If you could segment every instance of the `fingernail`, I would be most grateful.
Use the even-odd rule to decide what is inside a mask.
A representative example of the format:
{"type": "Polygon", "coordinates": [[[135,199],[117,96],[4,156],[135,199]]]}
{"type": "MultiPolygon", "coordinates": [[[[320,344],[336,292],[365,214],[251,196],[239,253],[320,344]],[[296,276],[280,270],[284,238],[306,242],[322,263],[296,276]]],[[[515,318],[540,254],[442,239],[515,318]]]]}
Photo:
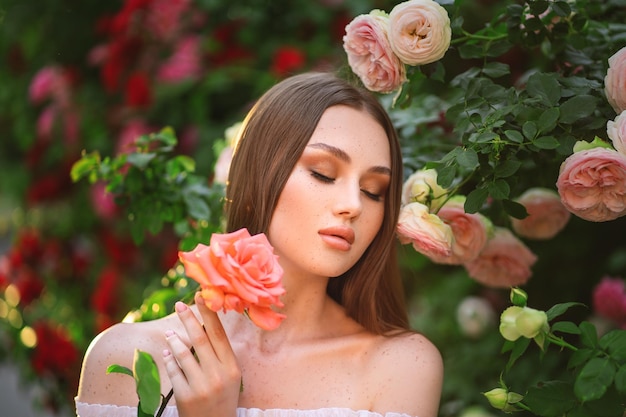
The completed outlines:
{"type": "Polygon", "coordinates": [[[172,330],[166,330],[165,333],[165,337],[168,338],[175,335],[175,332],[172,330]]]}
{"type": "Polygon", "coordinates": [[[186,310],[187,310],[187,305],[184,303],[179,301],[175,303],[175,308],[177,312],[182,312],[186,310]]]}
{"type": "Polygon", "coordinates": [[[165,358],[169,357],[170,355],[171,357],[171,353],[168,349],[164,349],[162,353],[162,356],[165,358]]]}

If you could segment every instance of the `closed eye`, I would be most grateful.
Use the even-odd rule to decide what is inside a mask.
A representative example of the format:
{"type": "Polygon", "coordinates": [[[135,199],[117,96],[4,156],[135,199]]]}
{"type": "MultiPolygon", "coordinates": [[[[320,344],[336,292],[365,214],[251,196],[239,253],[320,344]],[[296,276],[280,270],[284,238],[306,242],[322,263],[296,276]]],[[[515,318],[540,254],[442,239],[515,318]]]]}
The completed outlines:
{"type": "Polygon", "coordinates": [[[381,195],[379,194],[372,193],[364,189],[360,190],[369,198],[374,201],[381,201],[381,195]]]}
{"type": "Polygon", "coordinates": [[[324,183],[332,183],[336,180],[335,179],[324,175],[316,171],[313,171],[312,169],[311,173],[312,177],[324,183]]]}

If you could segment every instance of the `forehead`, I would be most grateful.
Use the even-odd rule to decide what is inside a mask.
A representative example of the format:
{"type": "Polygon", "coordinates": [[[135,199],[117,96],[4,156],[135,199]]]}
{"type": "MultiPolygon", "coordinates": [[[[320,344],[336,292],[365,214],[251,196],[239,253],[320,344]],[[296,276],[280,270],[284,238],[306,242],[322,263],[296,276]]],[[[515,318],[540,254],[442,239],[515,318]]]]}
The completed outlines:
{"type": "Polygon", "coordinates": [[[384,129],[372,115],[366,111],[343,105],[328,107],[323,114],[310,139],[308,144],[323,143],[342,149],[353,158],[359,157],[374,165],[390,166],[390,154],[389,139],[384,129]]]}

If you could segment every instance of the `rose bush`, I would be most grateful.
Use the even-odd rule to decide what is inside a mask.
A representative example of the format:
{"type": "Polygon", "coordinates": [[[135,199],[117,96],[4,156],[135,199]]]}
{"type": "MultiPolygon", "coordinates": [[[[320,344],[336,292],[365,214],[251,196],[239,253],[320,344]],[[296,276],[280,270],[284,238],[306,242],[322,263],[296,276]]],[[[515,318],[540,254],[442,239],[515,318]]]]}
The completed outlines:
{"type": "Polygon", "coordinates": [[[285,292],[281,282],[283,271],[271,245],[264,234],[250,235],[246,228],[227,234],[212,234],[209,245],[199,244],[190,252],[179,252],[179,258],[184,266],[186,275],[200,283],[201,295],[208,307],[215,312],[231,310],[247,314],[256,325],[266,330],[274,330],[286,316],[272,310],[272,306],[282,307],[281,297],[285,292]]]}

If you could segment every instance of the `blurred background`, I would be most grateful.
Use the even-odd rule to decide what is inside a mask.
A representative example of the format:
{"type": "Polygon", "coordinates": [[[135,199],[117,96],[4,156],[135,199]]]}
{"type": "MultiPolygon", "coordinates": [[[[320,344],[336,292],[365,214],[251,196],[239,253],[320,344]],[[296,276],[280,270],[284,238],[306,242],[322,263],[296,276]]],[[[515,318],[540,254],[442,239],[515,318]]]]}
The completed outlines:
{"type": "MultiPolygon", "coordinates": [[[[389,11],[398,1],[372,0],[115,0],[0,0],[0,402],[5,416],[71,416],[82,357],[92,337],[134,311],[145,319],[155,312],[148,306],[161,305],[161,314],[182,291],[174,267],[181,238],[181,224],[164,222],[144,228],[154,233],[139,233],[128,225],[133,220],[105,189],[103,182],[73,181],[69,171],[82,154],[97,151],[104,158],[125,153],[139,135],[157,132],[167,126],[175,130],[177,141],[171,154],[191,156],[196,162],[194,175],[203,178],[208,190],[216,184],[216,162],[228,144],[227,129],[241,120],[255,99],[280,79],[307,70],[334,70],[351,77],[342,45],[345,26],[353,17],[377,8],[389,11]],[[145,302],[162,289],[171,290],[164,301],[145,302]]],[[[508,290],[483,287],[457,267],[435,265],[406,245],[400,249],[414,326],[431,338],[444,354],[446,373],[441,415],[498,415],[480,394],[496,386],[507,359],[499,353],[503,342],[497,331],[498,314],[508,305],[508,290]]],[[[605,329],[620,325],[594,315],[592,294],[602,277],[626,277],[626,218],[596,225],[574,217],[555,240],[526,243],[540,258],[526,287],[534,308],[546,309],[555,303],[577,301],[588,306],[571,311],[571,320],[592,319],[605,329]]],[[[563,359],[546,356],[541,363],[534,357],[517,372],[520,382],[564,370],[563,359]]],[[[461,2],[470,22],[489,21],[495,8],[508,2],[487,1],[461,2]]],[[[521,72],[533,61],[525,55],[508,55],[508,63],[521,72]]],[[[444,64],[454,69],[459,59],[452,54],[444,59],[444,64]]],[[[219,220],[206,227],[205,234],[219,227],[219,220]]],[[[208,198],[219,205],[219,193],[208,198]]],[[[433,124],[432,120],[423,120],[415,126],[433,124]]]]}

